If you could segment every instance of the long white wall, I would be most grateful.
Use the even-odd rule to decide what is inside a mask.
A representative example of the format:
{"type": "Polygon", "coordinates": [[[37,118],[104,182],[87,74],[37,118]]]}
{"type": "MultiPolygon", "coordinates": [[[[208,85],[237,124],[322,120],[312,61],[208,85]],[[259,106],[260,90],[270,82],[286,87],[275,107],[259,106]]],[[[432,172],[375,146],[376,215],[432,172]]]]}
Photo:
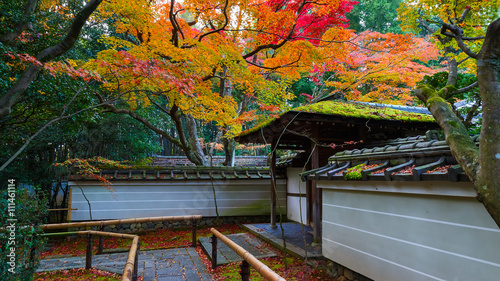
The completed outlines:
{"type": "Polygon", "coordinates": [[[500,230],[483,207],[473,196],[473,192],[471,183],[433,182],[366,182],[320,181],[319,186],[323,188],[323,220],[322,224],[323,238],[323,256],[375,280],[391,281],[410,280],[468,280],[483,281],[500,280],[500,230]]]}
{"type": "Polygon", "coordinates": [[[287,194],[288,192],[287,201],[287,218],[293,221],[305,224],[307,224],[307,209],[306,186],[306,182],[302,182],[299,175],[303,169],[301,168],[293,168],[289,167],[287,170],[287,194]],[[302,215],[302,221],[300,220],[302,215]]]}
{"type": "MultiPolygon", "coordinates": [[[[92,220],[133,218],[159,216],[172,216],[200,214],[207,217],[216,216],[213,190],[210,181],[168,181],[163,182],[153,181],[113,181],[112,191],[97,182],[69,182],[72,189],[72,207],[78,209],[72,211],[72,221],[90,220],[89,206],[79,187],[83,189],[85,195],[91,203],[92,220]]],[[[266,215],[270,214],[270,180],[227,180],[225,181],[214,181],[215,192],[219,215],[224,216],[239,216],[266,215]]],[[[286,214],[286,180],[277,180],[278,197],[282,212],[286,214]]]]}

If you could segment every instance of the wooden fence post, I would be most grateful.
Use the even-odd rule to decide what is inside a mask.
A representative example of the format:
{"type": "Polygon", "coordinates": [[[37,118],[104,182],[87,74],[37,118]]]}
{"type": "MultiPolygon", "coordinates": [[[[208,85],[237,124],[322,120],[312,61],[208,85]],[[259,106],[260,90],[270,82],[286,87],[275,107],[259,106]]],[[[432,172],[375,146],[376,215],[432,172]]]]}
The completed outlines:
{"type": "Polygon", "coordinates": [[[86,260],[86,269],[90,269],[92,266],[92,247],[93,235],[89,233],[87,236],[87,243],[86,260]]]}
{"type": "MultiPolygon", "coordinates": [[[[103,242],[104,236],[100,235],[99,234],[99,239],[98,250],[97,254],[99,255],[103,254],[103,242]]],[[[102,225],[98,227],[99,232],[100,231],[103,231],[103,229],[102,225]]]]}
{"type": "MultiPolygon", "coordinates": [[[[34,267],[35,266],[36,252],[36,248],[34,244],[35,244],[37,238],[37,234],[35,231],[32,235],[32,241],[33,245],[30,250],[30,254],[29,265],[30,267],[34,267]]],[[[35,224],[35,230],[37,226],[35,224]]]]}
{"type": "Polygon", "coordinates": [[[212,248],[212,269],[216,269],[217,265],[217,237],[214,235],[213,234],[211,238],[212,248]]]}
{"type": "Polygon", "coordinates": [[[69,191],[68,202],[68,206],[67,221],[70,222],[71,222],[72,203],[72,188],[70,188],[69,191]]]}
{"type": "Polygon", "coordinates": [[[197,241],[197,236],[196,238],[197,234],[196,235],[197,227],[197,221],[195,220],[193,220],[192,235],[192,247],[196,247],[197,241]]]}
{"type": "Polygon", "coordinates": [[[135,256],[134,266],[132,278],[132,281],[137,281],[138,275],[138,263],[140,247],[140,242],[137,243],[137,248],[135,256]]]}
{"type": "Polygon", "coordinates": [[[242,278],[242,281],[249,281],[250,273],[250,268],[248,262],[245,260],[243,260],[240,266],[241,269],[240,274],[242,278]]]}

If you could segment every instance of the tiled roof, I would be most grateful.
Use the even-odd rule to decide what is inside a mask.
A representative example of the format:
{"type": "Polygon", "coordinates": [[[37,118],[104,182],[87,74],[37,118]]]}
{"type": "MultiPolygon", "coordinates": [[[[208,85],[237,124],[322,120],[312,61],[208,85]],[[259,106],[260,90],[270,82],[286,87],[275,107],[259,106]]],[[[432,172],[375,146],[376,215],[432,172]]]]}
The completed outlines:
{"type": "MultiPolygon", "coordinates": [[[[323,167],[305,172],[301,175],[303,180],[309,179],[322,180],[342,180],[346,179],[363,180],[381,180],[390,181],[394,180],[409,181],[432,180],[467,181],[469,180],[460,166],[452,155],[446,141],[421,137],[407,138],[394,140],[387,142],[385,146],[367,147],[360,149],[342,151],[329,158],[329,164],[323,167]],[[349,174],[356,171],[352,168],[360,164],[364,165],[357,168],[358,171],[356,175],[349,174]]],[[[478,143],[480,137],[476,136],[472,140],[478,143]]]]}
{"type": "MultiPolygon", "coordinates": [[[[153,161],[150,166],[157,167],[161,167],[184,166],[196,166],[184,156],[163,156],[155,155],[153,161]]],[[[267,156],[235,156],[235,166],[247,167],[266,166],[267,164],[267,156]]],[[[225,156],[213,156],[213,166],[222,166],[222,164],[225,160],[225,156]]]]}
{"type": "MultiPolygon", "coordinates": [[[[257,179],[270,179],[271,177],[270,171],[268,167],[206,167],[195,166],[191,167],[172,167],[164,169],[136,170],[105,170],[100,172],[100,176],[110,180],[155,180],[160,181],[183,180],[234,180],[257,179]]],[[[80,175],[73,175],[69,180],[96,180],[89,178],[84,178],[80,175]]],[[[286,175],[281,171],[277,171],[276,178],[286,178],[286,175]]]]}

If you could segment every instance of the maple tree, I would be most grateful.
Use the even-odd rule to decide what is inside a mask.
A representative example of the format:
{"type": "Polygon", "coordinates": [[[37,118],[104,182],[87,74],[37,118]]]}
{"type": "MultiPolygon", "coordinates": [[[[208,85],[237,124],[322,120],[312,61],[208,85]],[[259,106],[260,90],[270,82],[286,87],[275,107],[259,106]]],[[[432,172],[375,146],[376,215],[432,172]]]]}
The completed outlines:
{"type": "Polygon", "coordinates": [[[309,80],[314,85],[310,93],[301,94],[311,103],[321,100],[327,97],[367,102],[374,102],[405,105],[413,103],[412,89],[425,77],[436,73],[440,67],[428,65],[431,61],[436,61],[439,55],[438,50],[427,38],[420,38],[410,34],[405,35],[388,33],[384,34],[378,32],[366,31],[357,34],[349,30],[343,30],[343,42],[334,44],[343,46],[339,49],[331,48],[331,42],[323,41],[321,51],[322,63],[314,66],[312,71],[309,75],[309,80]]]}
{"type": "Polygon", "coordinates": [[[365,31],[358,34],[350,34],[349,42],[343,43],[348,52],[342,55],[332,53],[327,47],[324,51],[325,63],[315,68],[311,78],[318,85],[318,89],[333,87],[333,92],[326,92],[316,91],[312,101],[324,98],[325,95],[331,95],[357,101],[407,105],[414,103],[411,91],[424,76],[436,73],[438,68],[424,65],[430,61],[438,59],[438,49],[425,38],[421,38],[408,34],[404,35],[390,33],[384,34],[377,32],[365,31]]]}
{"type": "Polygon", "coordinates": [[[106,104],[107,111],[119,114],[127,114],[181,148],[189,159],[195,164],[204,165],[208,163],[199,141],[198,130],[200,123],[215,122],[228,138],[240,130],[244,122],[254,119],[256,110],[273,114],[285,106],[290,95],[286,90],[292,82],[300,77],[301,73],[309,71],[313,63],[322,59],[318,49],[320,40],[335,40],[342,37],[346,14],[356,2],[327,0],[313,1],[194,1],[145,2],[138,1],[106,1],[100,7],[98,13],[101,18],[113,18],[116,31],[121,36],[103,36],[102,40],[111,47],[98,54],[96,59],[87,61],[82,68],[99,74],[103,92],[94,92],[101,102],[119,95],[125,97],[122,103],[106,104]],[[175,135],[140,115],[136,109],[152,107],[176,126],[175,135]]]}
{"type": "Polygon", "coordinates": [[[500,226],[500,178],[496,175],[500,173],[500,109],[500,70],[498,66],[500,62],[500,19],[498,18],[500,6],[498,1],[489,0],[485,1],[450,1],[445,4],[436,0],[407,1],[400,9],[400,16],[403,21],[403,28],[416,30],[419,25],[432,32],[447,59],[449,72],[446,86],[442,88],[435,88],[430,85],[421,85],[416,92],[418,98],[424,102],[442,128],[453,155],[474,185],[478,199],[484,206],[498,226],[500,226]],[[470,89],[479,86],[479,96],[482,107],[482,123],[479,147],[472,141],[466,128],[454,112],[447,99],[470,89]],[[464,70],[477,74],[477,81],[461,89],[455,88],[460,65],[464,70]]]}

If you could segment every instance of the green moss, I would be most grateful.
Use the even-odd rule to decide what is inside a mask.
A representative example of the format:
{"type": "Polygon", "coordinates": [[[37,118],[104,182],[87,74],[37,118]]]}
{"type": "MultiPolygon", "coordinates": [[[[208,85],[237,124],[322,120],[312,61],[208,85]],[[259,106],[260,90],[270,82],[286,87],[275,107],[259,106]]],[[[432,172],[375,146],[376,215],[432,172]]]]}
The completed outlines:
{"type": "Polygon", "coordinates": [[[344,179],[347,180],[361,180],[362,178],[362,176],[361,171],[362,171],[364,166],[366,166],[366,164],[361,164],[354,167],[347,169],[347,170],[344,174],[344,179]]]}
{"type": "Polygon", "coordinates": [[[449,92],[453,92],[457,90],[458,89],[454,86],[452,85],[448,85],[438,91],[437,93],[439,96],[444,98],[447,94],[449,92]]]}
{"type": "Polygon", "coordinates": [[[461,125],[457,122],[455,121],[449,121],[448,124],[453,127],[456,128],[457,128],[461,125]]]}
{"type": "MultiPolygon", "coordinates": [[[[331,101],[324,101],[292,109],[290,112],[304,112],[342,116],[381,120],[392,120],[416,122],[433,122],[435,121],[433,117],[429,115],[409,112],[390,108],[386,108],[376,107],[364,104],[347,102],[331,101]]],[[[262,123],[239,134],[239,136],[247,135],[267,126],[277,118],[274,118],[262,123]]]]}
{"type": "Polygon", "coordinates": [[[422,85],[417,88],[422,91],[422,96],[423,96],[427,99],[431,96],[435,94],[436,90],[432,87],[428,85],[422,85]]]}
{"type": "Polygon", "coordinates": [[[434,103],[439,102],[447,104],[449,106],[448,102],[444,99],[441,97],[437,95],[433,95],[433,96],[429,98],[427,102],[427,106],[429,107],[434,103]]]}

